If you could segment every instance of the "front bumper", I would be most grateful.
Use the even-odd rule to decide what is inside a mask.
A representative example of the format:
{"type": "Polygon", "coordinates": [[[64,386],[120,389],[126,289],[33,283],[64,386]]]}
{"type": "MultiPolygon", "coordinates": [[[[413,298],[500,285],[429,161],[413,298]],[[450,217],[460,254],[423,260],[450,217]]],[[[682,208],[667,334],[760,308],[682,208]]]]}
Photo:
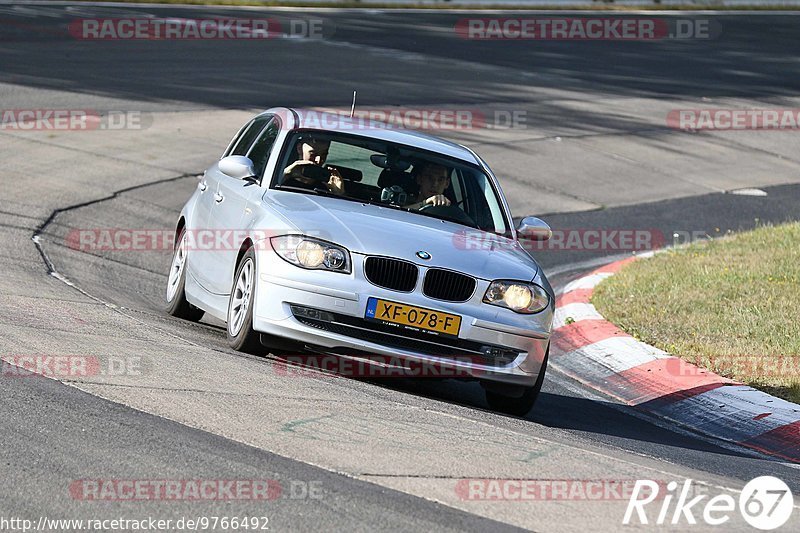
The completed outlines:
{"type": "MultiPolygon", "coordinates": [[[[533,386],[541,369],[549,341],[552,318],[552,306],[535,315],[519,315],[509,310],[480,303],[489,281],[478,280],[476,292],[467,302],[457,303],[434,300],[423,295],[418,285],[410,294],[389,290],[371,284],[363,275],[363,255],[352,253],[352,272],[347,274],[302,269],[281,260],[268,245],[258,247],[257,261],[258,281],[254,302],[253,327],[256,331],[290,340],[315,351],[362,359],[371,354],[454,370],[453,375],[528,387],[533,386]],[[388,327],[365,320],[367,301],[371,296],[382,299],[459,315],[463,318],[457,339],[432,336],[423,333],[388,327]],[[302,309],[312,309],[306,314],[302,309]]],[[[418,265],[422,271],[426,265],[418,265]]]]}

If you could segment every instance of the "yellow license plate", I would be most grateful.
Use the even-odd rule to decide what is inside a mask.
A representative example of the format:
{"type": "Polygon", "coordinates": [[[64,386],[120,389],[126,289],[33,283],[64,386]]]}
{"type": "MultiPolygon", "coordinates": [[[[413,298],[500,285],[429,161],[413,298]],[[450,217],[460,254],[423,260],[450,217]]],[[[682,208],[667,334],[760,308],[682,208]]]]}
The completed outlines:
{"type": "Polygon", "coordinates": [[[386,323],[397,324],[422,330],[454,336],[458,336],[461,320],[460,316],[433,310],[393,302],[371,297],[368,301],[365,317],[386,323]]]}

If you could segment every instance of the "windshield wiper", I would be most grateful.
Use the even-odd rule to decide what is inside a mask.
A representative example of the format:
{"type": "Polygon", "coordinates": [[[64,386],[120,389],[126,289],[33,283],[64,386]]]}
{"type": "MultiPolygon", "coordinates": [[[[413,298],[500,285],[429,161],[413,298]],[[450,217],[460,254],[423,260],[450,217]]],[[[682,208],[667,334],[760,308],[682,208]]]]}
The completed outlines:
{"type": "Polygon", "coordinates": [[[406,212],[410,211],[408,208],[394,204],[386,203],[377,200],[367,199],[358,199],[357,201],[361,203],[366,204],[389,208],[399,210],[406,211],[406,212]]]}
{"type": "Polygon", "coordinates": [[[410,211],[409,209],[401,206],[381,202],[377,200],[359,198],[345,195],[339,195],[322,188],[311,189],[302,187],[277,185],[273,188],[277,190],[286,190],[307,193],[312,193],[323,196],[337,198],[349,201],[389,208],[405,211],[410,211]]]}
{"type": "Polygon", "coordinates": [[[468,215],[464,214],[465,218],[461,218],[453,216],[448,216],[444,214],[433,214],[426,211],[410,210],[410,212],[414,212],[420,215],[435,219],[442,220],[454,223],[475,229],[480,229],[475,222],[471,220],[468,215]],[[465,220],[469,218],[469,222],[465,220]]]}
{"type": "Polygon", "coordinates": [[[320,188],[310,189],[302,187],[276,185],[275,190],[287,190],[305,193],[311,193],[322,196],[336,198],[354,202],[392,209],[421,215],[440,220],[444,220],[477,229],[479,227],[473,222],[468,224],[465,220],[446,216],[430,214],[424,211],[420,211],[406,207],[370,199],[363,199],[355,197],[338,195],[326,189],[320,188]]]}
{"type": "Polygon", "coordinates": [[[340,198],[349,198],[347,197],[338,195],[329,191],[329,190],[321,188],[316,188],[312,189],[303,187],[292,186],[276,185],[274,188],[277,190],[284,190],[300,192],[305,193],[311,193],[322,196],[340,198]]]}

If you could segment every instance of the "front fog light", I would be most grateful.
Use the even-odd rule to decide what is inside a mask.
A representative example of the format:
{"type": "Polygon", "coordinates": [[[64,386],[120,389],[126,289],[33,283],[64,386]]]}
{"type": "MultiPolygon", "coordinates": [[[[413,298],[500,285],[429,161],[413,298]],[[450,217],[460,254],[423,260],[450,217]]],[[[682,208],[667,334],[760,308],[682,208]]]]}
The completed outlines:
{"type": "Polygon", "coordinates": [[[540,312],[549,305],[550,299],[546,291],[538,285],[531,283],[513,281],[499,280],[491,283],[484,296],[483,302],[489,304],[507,308],[518,313],[531,314],[540,312]]]}

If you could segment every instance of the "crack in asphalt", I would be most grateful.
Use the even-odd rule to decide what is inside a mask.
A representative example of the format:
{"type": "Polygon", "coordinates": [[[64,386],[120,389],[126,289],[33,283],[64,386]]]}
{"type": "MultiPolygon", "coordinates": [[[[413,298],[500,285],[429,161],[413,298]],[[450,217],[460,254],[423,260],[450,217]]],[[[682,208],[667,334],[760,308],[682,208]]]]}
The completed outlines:
{"type": "MultiPolygon", "coordinates": [[[[95,302],[132,320],[147,328],[151,328],[192,346],[231,356],[262,362],[268,360],[278,362],[282,361],[271,354],[260,356],[226,350],[196,343],[155,325],[148,323],[133,316],[126,311],[134,311],[126,307],[113,304],[93,295],[80,287],[59,272],[45,250],[41,238],[45,233],[46,229],[53,223],[60,214],[115,199],[121,195],[132,191],[197,176],[196,172],[190,172],[167,178],[123,188],[103,197],[74,204],[61,208],[54,209],[50,214],[34,231],[31,238],[47,269],[47,273],[95,302]]],[[[210,332],[218,331],[218,328],[191,323],[194,326],[202,327],[210,332]]],[[[66,380],[58,380],[65,384],[74,383],[91,384],[95,382],[85,382],[66,380]]],[[[135,311],[153,317],[159,316],[145,311],[137,310],[135,311]]],[[[321,372],[315,379],[331,376],[327,373],[321,372]]],[[[184,389],[162,388],[160,390],[181,391],[184,389]]],[[[129,266],[134,266],[117,261],[117,263],[129,266]]],[[[126,386],[117,384],[103,384],[107,385],[126,386]]],[[[149,387],[131,387],[144,389],[149,387]]],[[[148,272],[152,272],[145,269],[139,269],[148,272]]],[[[198,389],[196,392],[205,392],[198,389]]]]}
{"type": "Polygon", "coordinates": [[[54,209],[46,219],[35,229],[31,238],[40,254],[44,263],[48,270],[48,274],[53,275],[65,281],[69,285],[89,297],[98,301],[102,301],[79,288],[59,273],[43,248],[40,238],[46,229],[55,219],[60,214],[84,207],[111,200],[118,198],[122,194],[139,189],[180,180],[197,175],[197,173],[185,173],[175,177],[166,178],[143,184],[136,185],[117,190],[108,195],[103,197],[74,204],[61,208],[54,209]]]}

